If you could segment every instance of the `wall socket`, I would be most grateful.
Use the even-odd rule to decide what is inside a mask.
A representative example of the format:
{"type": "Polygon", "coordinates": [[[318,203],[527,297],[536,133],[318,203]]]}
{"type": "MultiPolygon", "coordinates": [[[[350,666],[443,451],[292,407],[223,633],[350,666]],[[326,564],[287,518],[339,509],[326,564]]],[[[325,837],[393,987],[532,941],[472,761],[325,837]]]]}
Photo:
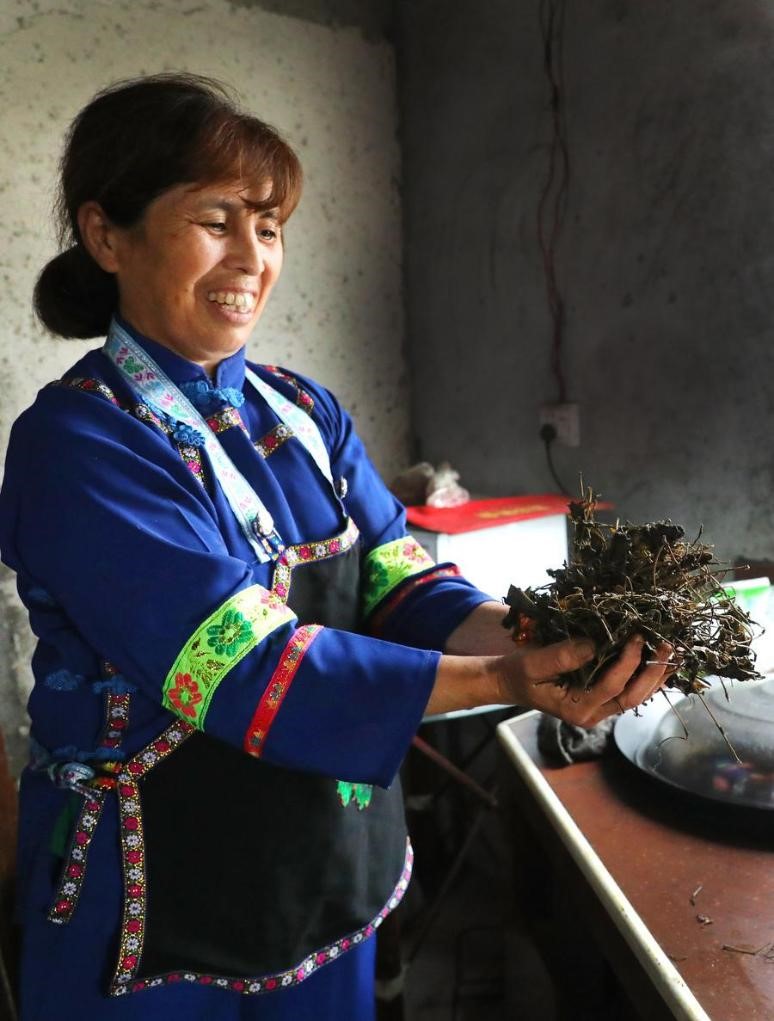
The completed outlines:
{"type": "Polygon", "coordinates": [[[580,428],[579,405],[575,403],[555,403],[542,405],[539,412],[540,427],[547,425],[553,426],[556,431],[556,442],[569,447],[578,447],[580,443],[580,428]]]}

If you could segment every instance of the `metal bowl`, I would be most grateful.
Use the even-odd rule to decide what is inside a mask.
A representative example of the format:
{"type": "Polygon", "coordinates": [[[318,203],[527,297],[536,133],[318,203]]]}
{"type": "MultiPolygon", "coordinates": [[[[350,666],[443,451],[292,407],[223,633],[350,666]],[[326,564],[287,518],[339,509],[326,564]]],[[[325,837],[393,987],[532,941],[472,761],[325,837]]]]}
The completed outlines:
{"type": "Polygon", "coordinates": [[[643,771],[672,786],[714,801],[774,811],[774,676],[763,680],[723,686],[718,681],[703,695],[706,707],[698,696],[659,696],[638,710],[639,716],[630,711],[618,719],[613,733],[616,745],[625,757],[643,771]],[[735,758],[717,725],[722,727],[739,760],[735,758]]]}

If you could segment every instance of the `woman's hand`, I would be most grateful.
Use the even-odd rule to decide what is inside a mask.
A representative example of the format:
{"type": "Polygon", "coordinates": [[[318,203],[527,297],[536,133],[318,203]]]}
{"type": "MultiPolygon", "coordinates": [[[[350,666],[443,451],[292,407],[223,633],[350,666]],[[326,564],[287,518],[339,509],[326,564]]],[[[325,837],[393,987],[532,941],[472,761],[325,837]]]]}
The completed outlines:
{"type": "Polygon", "coordinates": [[[660,689],[677,665],[669,661],[673,651],[669,644],[662,642],[650,664],[640,668],[644,641],[641,636],[635,636],[627,642],[615,663],[602,672],[592,687],[587,690],[564,687],[557,683],[562,674],[576,669],[594,659],[593,643],[581,640],[570,640],[543,647],[525,646],[509,655],[498,658],[502,703],[512,703],[537,709],[579,726],[590,727],[611,715],[639,705],[660,689]]]}
{"type": "Polygon", "coordinates": [[[643,639],[637,635],[626,644],[615,662],[600,673],[591,689],[581,690],[560,685],[561,675],[575,670],[591,661],[595,654],[594,645],[586,640],[569,640],[543,647],[524,645],[504,655],[443,655],[440,660],[435,684],[425,711],[427,715],[491,704],[516,705],[540,710],[579,726],[592,727],[610,715],[635,707],[652,696],[664,683],[678,665],[670,659],[673,651],[669,644],[662,642],[649,664],[641,666],[643,639]]]}

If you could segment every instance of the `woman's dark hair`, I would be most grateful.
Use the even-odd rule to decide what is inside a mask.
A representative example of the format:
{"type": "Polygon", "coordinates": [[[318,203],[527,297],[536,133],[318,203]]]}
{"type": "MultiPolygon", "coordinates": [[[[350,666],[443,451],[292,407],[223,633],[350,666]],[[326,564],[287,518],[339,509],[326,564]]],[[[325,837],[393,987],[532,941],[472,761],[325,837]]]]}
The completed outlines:
{"type": "Polygon", "coordinates": [[[299,200],[303,173],[296,155],[274,129],[257,118],[241,111],[226,87],[216,80],[192,74],[166,73],[116,83],[101,92],[77,115],[67,134],[61,165],[60,189],[55,208],[61,251],[41,272],[34,291],[34,307],[39,318],[51,332],[69,338],[89,338],[105,334],[119,300],[115,277],[101,269],[82,244],[77,220],[78,210],[86,201],[96,201],[114,225],[129,228],[140,221],[148,205],[166,190],[183,183],[201,184],[243,181],[261,189],[270,183],[272,190],[260,207],[278,210],[280,221],[286,221],[299,200]]]}

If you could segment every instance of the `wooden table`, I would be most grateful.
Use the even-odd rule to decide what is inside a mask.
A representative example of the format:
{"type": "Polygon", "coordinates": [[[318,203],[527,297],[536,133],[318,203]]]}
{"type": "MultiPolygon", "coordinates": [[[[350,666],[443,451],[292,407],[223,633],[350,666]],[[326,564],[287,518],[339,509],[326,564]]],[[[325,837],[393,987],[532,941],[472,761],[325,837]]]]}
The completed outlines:
{"type": "Polygon", "coordinates": [[[632,1009],[645,1021],[676,1018],[686,1021],[768,1021],[774,1020],[774,813],[749,810],[739,814],[725,806],[693,800],[642,774],[616,751],[603,760],[555,767],[538,751],[536,735],[539,713],[528,713],[499,725],[498,737],[504,752],[503,796],[510,801],[523,832],[515,831],[516,855],[526,854],[521,893],[533,886],[531,869],[542,859],[551,862],[552,875],[575,904],[579,941],[587,931],[627,994],[632,1009]]]}

